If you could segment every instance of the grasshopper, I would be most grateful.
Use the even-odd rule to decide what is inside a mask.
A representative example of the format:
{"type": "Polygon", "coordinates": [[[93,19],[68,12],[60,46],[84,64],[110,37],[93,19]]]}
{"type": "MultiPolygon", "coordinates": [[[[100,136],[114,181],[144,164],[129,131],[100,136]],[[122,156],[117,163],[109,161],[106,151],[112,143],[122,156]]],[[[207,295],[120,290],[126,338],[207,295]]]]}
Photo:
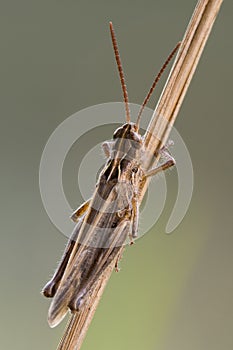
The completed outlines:
{"type": "Polygon", "coordinates": [[[95,287],[96,283],[110,264],[116,259],[116,270],[117,263],[120,258],[122,247],[129,238],[131,245],[137,236],[139,216],[139,199],[143,185],[148,178],[174,165],[176,161],[162,148],[160,153],[166,153],[166,160],[155,168],[146,166],[146,153],[142,137],[139,132],[140,119],[143,109],[148,101],[156,84],[165,68],[179,47],[179,42],[169,56],[156,77],[142,105],[135,123],[131,122],[127,90],[115,34],[112,23],[110,21],[110,30],[115,57],[118,69],[124,98],[126,117],[126,123],[115,130],[112,141],[103,142],[103,150],[107,158],[106,164],[101,172],[92,198],[79,207],[70,218],[77,223],[65,249],[63,256],[52,278],[44,287],[43,293],[46,297],[53,298],[48,315],[48,321],[51,327],[56,326],[64,317],[69,309],[73,313],[81,310],[83,305],[87,305],[89,297],[95,287]]]}

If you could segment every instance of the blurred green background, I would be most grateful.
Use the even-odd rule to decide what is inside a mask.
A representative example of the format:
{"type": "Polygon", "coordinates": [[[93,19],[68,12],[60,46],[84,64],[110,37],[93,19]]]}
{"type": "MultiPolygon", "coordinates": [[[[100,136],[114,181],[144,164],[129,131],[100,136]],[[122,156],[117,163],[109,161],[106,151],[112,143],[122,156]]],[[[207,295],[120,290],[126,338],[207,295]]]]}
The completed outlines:
{"type": "MultiPolygon", "coordinates": [[[[46,321],[49,302],[40,295],[40,290],[51,275],[61,255],[66,239],[51,223],[42,205],[38,182],[38,173],[40,158],[46,142],[53,130],[66,118],[77,111],[89,106],[106,102],[122,100],[108,29],[109,20],[113,21],[117,34],[131,102],[141,103],[153,77],[176,42],[181,39],[196,2],[183,0],[131,1],[42,1],[0,1],[1,72],[0,86],[1,105],[1,226],[0,265],[1,279],[0,298],[1,304],[0,349],[55,349],[64,327],[65,322],[51,331],[46,321]]],[[[208,42],[176,123],[176,127],[182,136],[190,152],[194,168],[195,184],[192,201],[188,212],[180,226],[170,236],[163,233],[176,197],[177,185],[176,171],[172,171],[167,175],[169,191],[166,209],[155,227],[132,247],[127,248],[121,263],[121,272],[113,275],[107,287],[83,346],[83,350],[92,349],[204,350],[233,349],[233,279],[232,275],[233,257],[232,189],[233,170],[232,159],[232,87],[233,69],[232,20],[233,2],[225,1],[208,42]]],[[[149,105],[153,109],[166,78],[166,73],[149,105]]],[[[66,174],[67,193],[73,192],[68,170],[66,174]]],[[[81,200],[77,195],[75,206],[79,206],[81,200]]],[[[74,202],[75,196],[70,195],[70,200],[74,202]]]]}

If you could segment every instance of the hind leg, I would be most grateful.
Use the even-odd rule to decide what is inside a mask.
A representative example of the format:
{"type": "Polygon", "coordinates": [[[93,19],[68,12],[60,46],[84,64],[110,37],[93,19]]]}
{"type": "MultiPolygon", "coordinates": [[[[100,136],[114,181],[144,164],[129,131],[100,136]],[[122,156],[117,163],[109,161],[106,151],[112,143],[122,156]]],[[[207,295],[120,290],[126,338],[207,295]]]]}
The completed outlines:
{"type": "Polygon", "coordinates": [[[46,297],[52,298],[55,294],[62,278],[68,262],[73,250],[75,244],[77,240],[79,232],[81,225],[81,221],[76,227],[72,235],[67,244],[64,252],[60,262],[52,278],[44,287],[42,291],[43,295],[46,297]]]}

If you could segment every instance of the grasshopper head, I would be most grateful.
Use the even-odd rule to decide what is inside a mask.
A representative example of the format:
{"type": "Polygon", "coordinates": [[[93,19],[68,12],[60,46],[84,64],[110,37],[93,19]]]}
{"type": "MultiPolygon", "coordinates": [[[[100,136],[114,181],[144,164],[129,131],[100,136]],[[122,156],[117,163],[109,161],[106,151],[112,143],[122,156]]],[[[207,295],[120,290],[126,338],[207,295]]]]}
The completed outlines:
{"type": "Polygon", "coordinates": [[[141,136],[138,132],[138,130],[136,124],[132,123],[126,123],[116,129],[113,135],[113,139],[129,139],[136,142],[140,142],[141,144],[141,136]]]}

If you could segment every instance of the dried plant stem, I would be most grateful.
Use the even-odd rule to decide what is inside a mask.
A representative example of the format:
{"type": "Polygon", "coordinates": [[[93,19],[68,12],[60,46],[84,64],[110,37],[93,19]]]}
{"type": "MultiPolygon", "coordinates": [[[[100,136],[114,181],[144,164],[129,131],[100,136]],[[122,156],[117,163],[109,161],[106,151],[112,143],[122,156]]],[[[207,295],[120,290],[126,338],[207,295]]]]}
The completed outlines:
{"type": "MultiPolygon", "coordinates": [[[[153,153],[166,143],[168,137],[172,126],[178,113],[183,100],[194,73],[203,50],[223,0],[200,0],[197,4],[185,34],[175,62],[151,120],[145,135],[145,145],[151,154],[151,162],[153,157],[153,153]]],[[[94,314],[106,284],[114,268],[115,262],[112,263],[98,281],[93,293],[90,296],[90,302],[88,306],[81,311],[72,315],[57,350],[79,350],[94,314]],[[79,337],[75,336],[79,333],[79,337]]],[[[143,194],[147,186],[147,182],[143,189],[143,194]]]]}
{"type": "Polygon", "coordinates": [[[223,0],[200,0],[197,4],[181,44],[176,60],[171,71],[168,79],[155,110],[146,134],[145,141],[147,148],[156,149],[160,146],[160,143],[164,144],[167,140],[171,128],[179,111],[183,100],[188,88],[209,35],[223,0]],[[159,117],[164,118],[168,123],[163,122],[161,126],[161,119],[159,122],[159,117]],[[159,131],[160,139],[156,140],[156,132],[159,131]]]}
{"type": "Polygon", "coordinates": [[[58,350],[80,350],[81,346],[87,331],[95,312],[102,294],[115,265],[115,260],[108,268],[107,268],[98,281],[95,288],[93,293],[90,296],[91,301],[88,307],[83,307],[81,311],[76,313],[72,315],[67,325],[66,329],[57,349],[58,350]],[[88,309],[91,304],[91,310],[88,309]],[[80,334],[78,331],[76,330],[80,330],[80,334]],[[79,334],[78,338],[77,336],[78,332],[79,334]]]}

